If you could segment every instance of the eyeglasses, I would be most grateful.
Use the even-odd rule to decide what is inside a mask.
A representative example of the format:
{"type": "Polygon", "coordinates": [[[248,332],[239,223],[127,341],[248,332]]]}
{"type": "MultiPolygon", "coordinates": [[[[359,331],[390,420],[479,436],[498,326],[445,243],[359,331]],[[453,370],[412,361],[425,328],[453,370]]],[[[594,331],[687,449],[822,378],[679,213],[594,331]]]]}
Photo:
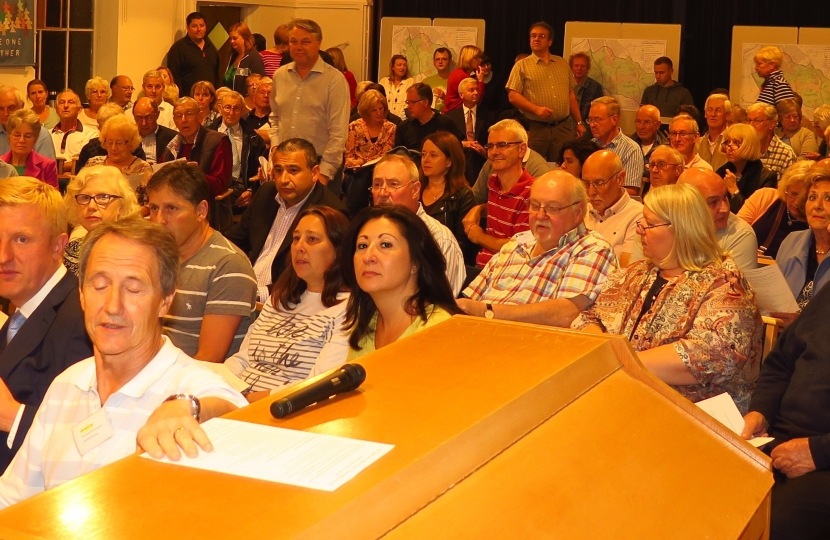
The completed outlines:
{"type": "Polygon", "coordinates": [[[531,212],[536,213],[541,209],[547,216],[552,217],[557,215],[561,212],[566,209],[574,206],[580,203],[582,201],[577,201],[571,204],[561,207],[556,207],[542,204],[537,201],[529,201],[529,208],[531,212]]]}
{"type": "Polygon", "coordinates": [[[521,145],[523,141],[514,141],[510,142],[487,143],[484,147],[488,152],[497,149],[501,151],[505,150],[509,147],[515,145],[521,145]]]}
{"type": "Polygon", "coordinates": [[[721,114],[725,112],[726,111],[722,108],[706,108],[705,111],[706,114],[721,114]]]}
{"type": "Polygon", "coordinates": [[[127,86],[113,85],[116,87],[121,89],[125,91],[134,91],[135,89],[135,88],[131,86],[127,86]]]}
{"type": "Polygon", "coordinates": [[[611,117],[607,116],[603,118],[597,117],[588,117],[586,120],[588,124],[594,124],[599,123],[611,117]]]}
{"type": "Polygon", "coordinates": [[[107,147],[119,148],[127,145],[129,141],[123,140],[106,140],[102,142],[102,146],[107,147]]]}
{"type": "Polygon", "coordinates": [[[743,141],[735,139],[725,139],[722,143],[722,147],[732,146],[732,147],[736,148],[740,148],[742,144],[743,141]]]}
{"type": "Polygon", "coordinates": [[[755,126],[756,125],[760,125],[764,123],[769,121],[769,120],[765,118],[763,119],[748,119],[747,122],[751,125],[755,126]]]}
{"type": "Polygon", "coordinates": [[[647,168],[652,169],[656,167],[661,170],[666,168],[670,166],[678,166],[682,164],[675,164],[669,163],[665,161],[657,161],[655,162],[650,162],[647,164],[647,168]]]}
{"type": "Polygon", "coordinates": [[[120,196],[103,193],[94,195],[82,194],[75,195],[76,203],[82,206],[85,206],[89,204],[91,200],[95,201],[96,205],[102,208],[106,207],[116,199],[120,199],[123,197],[120,196]]]}
{"type": "Polygon", "coordinates": [[[677,131],[670,131],[669,134],[670,137],[678,137],[682,138],[696,135],[698,134],[693,132],[677,131]]]}
{"type": "Polygon", "coordinates": [[[221,107],[222,110],[227,113],[233,112],[237,112],[241,111],[242,107],[238,106],[234,107],[234,106],[227,105],[221,107]]]}
{"type": "Polygon", "coordinates": [[[198,115],[198,112],[190,111],[187,112],[174,114],[173,115],[174,120],[180,120],[186,117],[193,117],[198,115]]]}
{"type": "Polygon", "coordinates": [[[614,177],[618,175],[622,171],[617,171],[607,178],[608,179],[597,181],[587,181],[583,179],[582,182],[587,190],[588,189],[593,188],[598,190],[608,184],[614,177]]]}
{"type": "Polygon", "coordinates": [[[396,180],[392,180],[388,182],[374,182],[369,190],[371,192],[378,192],[385,188],[388,193],[393,193],[413,183],[411,182],[403,183],[396,180]]]}
{"type": "Polygon", "coordinates": [[[417,100],[405,100],[405,104],[408,106],[414,105],[415,104],[421,101],[427,101],[424,99],[419,99],[417,100]]]}
{"type": "Polygon", "coordinates": [[[647,230],[660,227],[670,226],[671,224],[670,222],[654,225],[643,225],[644,220],[638,220],[636,223],[636,229],[640,234],[644,234],[647,230]]]}

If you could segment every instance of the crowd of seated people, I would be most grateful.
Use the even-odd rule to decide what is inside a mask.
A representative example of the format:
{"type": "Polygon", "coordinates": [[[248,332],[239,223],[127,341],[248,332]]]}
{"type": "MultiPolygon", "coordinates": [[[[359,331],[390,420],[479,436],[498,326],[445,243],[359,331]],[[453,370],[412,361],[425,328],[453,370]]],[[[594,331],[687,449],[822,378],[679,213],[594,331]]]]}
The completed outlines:
{"type": "MultiPolygon", "coordinates": [[[[459,314],[621,334],[628,338],[645,367],[693,402],[727,391],[747,418],[746,436],[767,431],[811,441],[772,448],[778,490],[801,471],[777,457],[791,451],[822,474],[830,468],[826,411],[784,399],[788,386],[820,393],[819,381],[805,380],[799,369],[812,369],[808,337],[825,307],[814,302],[828,278],[825,257],[830,248],[829,103],[808,110],[783,75],[780,49],[761,47],[754,62],[762,82],[756,104],[735,105],[724,89],[713,89],[698,113],[690,92],[675,79],[671,58],[654,60],[655,83],[646,88],[628,134],[622,105],[590,76],[591,58],[580,52],[566,60],[549,54],[554,32],[545,22],[531,25],[530,54],[516,61],[503,88],[495,84],[490,59],[476,46],[433,51],[433,73],[416,83],[405,54],[394,54],[381,80],[356,82],[339,48],[322,50],[323,30],[311,19],[296,19],[276,29],[274,48],[259,52],[245,22],[230,27],[231,59],[222,67],[199,12],[187,18],[187,35],[172,46],[167,65],[146,71],[134,103],[130,77],[91,78],[84,87],[85,100],[66,88],[50,106],[44,81],[33,79],[24,93],[5,85],[0,90],[0,237],[34,215],[46,217],[30,235],[43,245],[43,264],[29,264],[33,277],[23,294],[0,281],[0,293],[18,309],[0,331],[9,339],[56,340],[48,330],[27,338],[27,323],[38,309],[67,310],[65,317],[95,316],[65,298],[91,297],[97,275],[119,280],[117,267],[100,252],[104,245],[168,259],[165,284],[150,280],[162,319],[148,337],[160,353],[225,364],[245,385],[249,402],[326,371],[459,314]],[[760,365],[761,318],[755,294],[744,276],[762,257],[774,259],[798,304],[798,313],[771,313],[787,330],[771,356],[770,375],[760,365]],[[280,330],[306,320],[303,333],[280,330]]],[[[33,393],[15,381],[8,386],[22,418],[12,427],[0,402],[0,431],[17,430],[12,450],[50,444],[48,440],[23,442],[48,385],[65,368],[88,357],[102,336],[75,328],[81,346],[68,349],[56,368],[35,374],[44,390],[33,393]]],[[[9,486],[20,493],[55,485],[54,478],[33,480],[38,464],[21,463],[0,480],[0,501],[14,502],[9,486]]],[[[773,499],[774,530],[786,529],[775,519],[796,519],[798,507],[779,512],[773,499]]],[[[150,435],[144,449],[160,450],[150,435]]],[[[242,402],[234,393],[225,408],[242,402]]],[[[13,458],[0,453],[2,467],[13,458]]]]}

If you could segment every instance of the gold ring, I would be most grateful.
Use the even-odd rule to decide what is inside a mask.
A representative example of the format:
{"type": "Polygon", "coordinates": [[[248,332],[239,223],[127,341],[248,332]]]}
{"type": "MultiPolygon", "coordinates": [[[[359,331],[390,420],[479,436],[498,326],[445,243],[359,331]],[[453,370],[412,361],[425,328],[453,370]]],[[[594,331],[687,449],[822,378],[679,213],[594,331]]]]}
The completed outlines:
{"type": "Polygon", "coordinates": [[[185,431],[185,429],[184,427],[180,427],[173,432],[173,436],[175,439],[176,434],[180,431],[185,431]]]}

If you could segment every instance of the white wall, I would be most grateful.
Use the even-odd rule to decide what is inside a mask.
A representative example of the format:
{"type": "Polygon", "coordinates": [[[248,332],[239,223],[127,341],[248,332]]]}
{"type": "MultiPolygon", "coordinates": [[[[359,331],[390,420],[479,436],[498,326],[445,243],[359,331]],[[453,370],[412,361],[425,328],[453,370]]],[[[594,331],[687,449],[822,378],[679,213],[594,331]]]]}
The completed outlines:
{"type": "Polygon", "coordinates": [[[35,77],[35,68],[23,66],[24,67],[6,67],[0,68],[0,84],[16,87],[25,95],[27,83],[35,77]]]}

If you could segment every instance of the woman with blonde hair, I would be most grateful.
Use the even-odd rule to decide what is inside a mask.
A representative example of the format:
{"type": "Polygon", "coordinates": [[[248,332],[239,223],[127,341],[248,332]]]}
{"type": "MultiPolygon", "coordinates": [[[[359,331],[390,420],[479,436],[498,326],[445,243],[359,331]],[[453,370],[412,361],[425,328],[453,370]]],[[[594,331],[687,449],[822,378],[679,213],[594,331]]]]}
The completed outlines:
{"type": "Polygon", "coordinates": [[[114,221],[135,215],[139,209],[136,197],[126,180],[116,167],[98,165],[85,168],[69,182],[64,200],[69,223],[74,227],[64,252],[64,264],[70,272],[79,273],[79,250],[85,235],[102,223],[114,221]]]}
{"type": "Polygon", "coordinates": [[[645,258],[613,273],[609,276],[594,304],[573,322],[572,328],[599,333],[620,334],[627,337],[642,363],[655,375],[692,401],[699,401],[727,391],[743,414],[747,411],[751,393],[759,371],[763,323],[755,303],[755,296],[733,261],[720,247],[716,239],[714,225],[701,192],[689,185],[667,185],[652,189],[645,197],[643,215],[637,226],[645,258]]]}
{"type": "Polygon", "coordinates": [[[85,95],[88,102],[88,107],[82,109],[78,115],[78,119],[85,127],[89,127],[94,130],[98,130],[97,119],[97,111],[109,100],[109,85],[107,81],[100,77],[96,76],[88,80],[85,86],[85,95]]]}
{"type": "Polygon", "coordinates": [[[479,97],[479,103],[484,98],[485,86],[484,80],[485,74],[480,67],[482,51],[477,47],[472,45],[468,45],[461,48],[456,67],[450,74],[447,83],[445,103],[443,114],[462,106],[462,100],[459,93],[459,84],[466,78],[470,77],[474,78],[478,81],[479,97]]]}
{"type": "Polygon", "coordinates": [[[386,96],[389,111],[401,119],[405,119],[406,98],[406,94],[409,87],[415,82],[413,77],[409,77],[409,71],[407,58],[403,55],[397,54],[391,57],[389,65],[389,75],[380,79],[379,83],[384,89],[386,96]]]}
{"type": "Polygon", "coordinates": [[[756,130],[748,124],[733,124],[726,129],[723,134],[722,149],[728,161],[715,172],[724,179],[731,199],[730,208],[733,213],[737,213],[743,205],[745,200],[760,188],[767,187],[775,188],[777,184],[778,175],[767,168],[761,161],[760,141],[756,130]]]}
{"type": "Polygon", "coordinates": [[[107,152],[107,156],[96,156],[89,159],[85,168],[100,165],[108,165],[117,168],[123,175],[135,192],[139,202],[142,205],[146,204],[146,185],[152,173],[152,168],[147,162],[133,155],[133,153],[142,142],[136,126],[124,115],[116,115],[105,122],[101,130],[99,137],[102,146],[107,152]]]}
{"type": "Polygon", "coordinates": [[[806,230],[808,226],[801,211],[797,205],[804,188],[805,175],[816,162],[809,160],[803,160],[790,165],[781,176],[777,188],[765,187],[754,192],[744,203],[737,215],[753,227],[759,247],[759,255],[775,258],[783,240],[792,232],[806,230]]]}
{"type": "Polygon", "coordinates": [[[393,148],[396,134],[396,125],[386,119],[388,111],[386,98],[377,90],[367,90],[362,94],[358,107],[360,118],[349,124],[345,152],[345,168],[348,176],[347,207],[351,216],[369,204],[369,189],[371,185],[373,167],[362,167],[369,161],[378,159],[393,148]]]}
{"type": "Polygon", "coordinates": [[[230,88],[247,97],[248,93],[247,82],[247,77],[254,73],[264,76],[265,71],[261,55],[256,49],[254,37],[249,28],[243,21],[230,26],[229,39],[232,51],[222,81],[223,86],[230,88]]]}

